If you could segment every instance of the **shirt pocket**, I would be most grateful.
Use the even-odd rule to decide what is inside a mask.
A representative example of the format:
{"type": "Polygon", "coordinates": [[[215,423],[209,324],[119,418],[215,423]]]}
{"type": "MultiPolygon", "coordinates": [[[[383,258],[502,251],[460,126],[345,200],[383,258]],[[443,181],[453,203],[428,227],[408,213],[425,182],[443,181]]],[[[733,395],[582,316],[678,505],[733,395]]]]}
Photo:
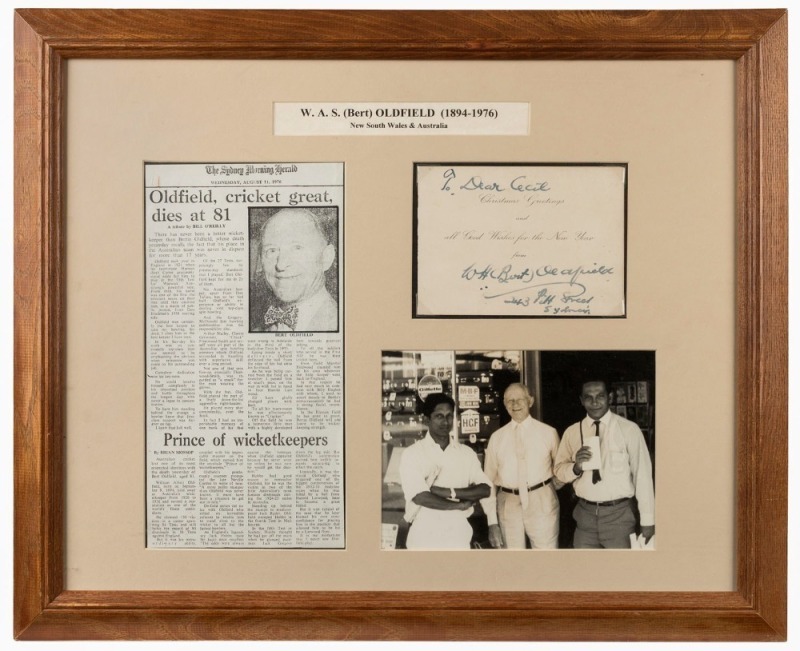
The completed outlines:
{"type": "Polygon", "coordinates": [[[623,450],[610,450],[610,465],[613,472],[618,473],[625,472],[628,468],[628,454],[623,450]]]}

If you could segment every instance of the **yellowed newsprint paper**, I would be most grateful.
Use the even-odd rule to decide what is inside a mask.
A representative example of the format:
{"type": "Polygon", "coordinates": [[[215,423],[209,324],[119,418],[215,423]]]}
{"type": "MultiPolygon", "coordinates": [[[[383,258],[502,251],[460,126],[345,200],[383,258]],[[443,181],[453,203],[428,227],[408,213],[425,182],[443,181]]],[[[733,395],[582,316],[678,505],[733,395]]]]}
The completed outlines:
{"type": "Polygon", "coordinates": [[[233,548],[332,549],[344,547],[344,435],[342,259],[344,170],[343,163],[265,163],[145,163],[146,423],[147,546],[158,548],[233,548]]]}

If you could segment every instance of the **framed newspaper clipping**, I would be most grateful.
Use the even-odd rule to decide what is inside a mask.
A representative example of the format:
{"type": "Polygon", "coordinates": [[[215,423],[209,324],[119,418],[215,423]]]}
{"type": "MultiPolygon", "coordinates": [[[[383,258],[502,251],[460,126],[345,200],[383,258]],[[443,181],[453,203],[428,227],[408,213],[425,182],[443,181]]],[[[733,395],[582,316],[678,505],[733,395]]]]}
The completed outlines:
{"type": "Polygon", "coordinates": [[[687,11],[226,11],[25,9],[15,12],[15,637],[29,640],[84,639],[784,640],[787,633],[787,19],[785,10],[687,11]],[[560,505],[561,532],[552,550],[540,551],[536,536],[511,551],[507,520],[494,529],[491,516],[544,500],[560,505]],[[504,474],[501,434],[531,428],[529,417],[546,423],[554,476],[524,476],[520,442],[515,472],[504,474]],[[619,505],[639,554],[576,549],[584,522],[619,505]],[[435,522],[424,532],[422,508],[456,513],[438,536],[435,522]],[[636,495],[598,492],[615,476],[636,484],[636,495]],[[423,467],[448,449],[456,465],[423,467]],[[443,477],[465,470],[465,487],[443,477]]]}

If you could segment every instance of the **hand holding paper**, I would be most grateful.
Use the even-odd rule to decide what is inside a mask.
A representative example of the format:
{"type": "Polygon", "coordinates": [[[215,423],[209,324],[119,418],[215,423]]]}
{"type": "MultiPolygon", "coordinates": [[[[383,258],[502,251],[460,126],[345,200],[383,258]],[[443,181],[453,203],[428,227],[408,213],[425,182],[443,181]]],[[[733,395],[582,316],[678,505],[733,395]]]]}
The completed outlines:
{"type": "Polygon", "coordinates": [[[592,456],[588,460],[582,461],[581,465],[584,471],[588,470],[601,469],[601,464],[600,441],[598,436],[594,436],[584,439],[584,447],[588,449],[592,456]]]}
{"type": "Polygon", "coordinates": [[[641,534],[637,536],[634,532],[630,534],[631,548],[633,550],[655,550],[655,536],[651,537],[649,541],[645,543],[645,536],[641,534]]]}

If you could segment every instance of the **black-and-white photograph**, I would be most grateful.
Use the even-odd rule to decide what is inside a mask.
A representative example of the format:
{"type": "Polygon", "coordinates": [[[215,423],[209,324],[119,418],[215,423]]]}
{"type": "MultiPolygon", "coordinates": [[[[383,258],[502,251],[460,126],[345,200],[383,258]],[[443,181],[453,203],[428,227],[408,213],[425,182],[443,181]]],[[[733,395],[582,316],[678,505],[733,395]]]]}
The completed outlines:
{"type": "Polygon", "coordinates": [[[250,274],[250,332],[337,332],[339,328],[339,294],[338,207],[251,207],[249,212],[250,274]]]}
{"type": "Polygon", "coordinates": [[[427,351],[396,350],[382,352],[382,549],[655,549],[655,351],[533,351],[529,350],[427,351]],[[634,408],[612,408],[612,395],[627,395],[627,387],[634,388],[634,400],[645,399],[634,408]]]}

